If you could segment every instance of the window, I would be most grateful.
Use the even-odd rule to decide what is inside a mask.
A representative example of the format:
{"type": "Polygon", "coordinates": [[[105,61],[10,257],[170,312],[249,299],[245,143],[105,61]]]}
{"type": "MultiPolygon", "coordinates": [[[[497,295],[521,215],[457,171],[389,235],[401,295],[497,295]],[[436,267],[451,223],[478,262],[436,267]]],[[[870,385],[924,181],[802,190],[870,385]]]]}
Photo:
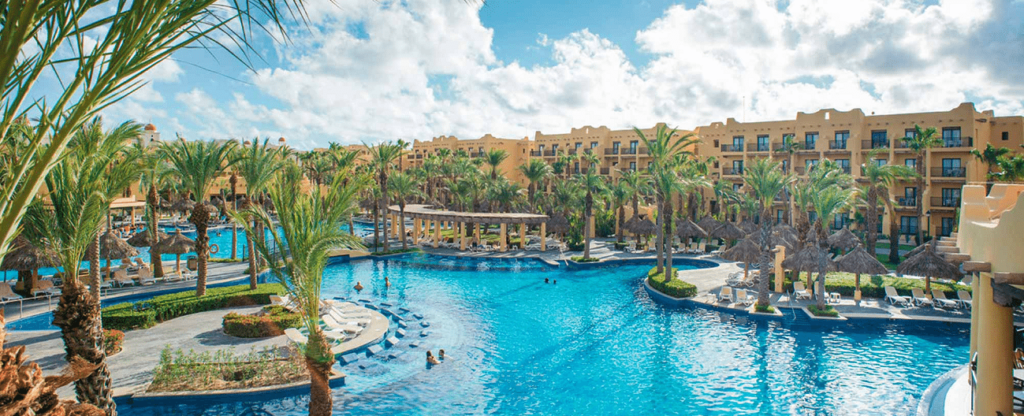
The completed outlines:
{"type": "Polygon", "coordinates": [[[819,134],[815,132],[813,133],[805,133],[805,139],[804,148],[812,150],[816,148],[816,142],[818,139],[819,134]]]}
{"type": "Polygon", "coordinates": [[[733,163],[732,174],[736,175],[740,175],[743,174],[744,161],[742,160],[735,160],[731,163],[733,163]]]}
{"type": "Polygon", "coordinates": [[[835,134],[835,140],[833,144],[833,149],[847,149],[847,144],[849,137],[849,131],[837,131],[835,134]]]}
{"type": "Polygon", "coordinates": [[[735,151],[742,151],[742,149],[744,145],[744,137],[742,136],[735,136],[734,138],[733,136],[733,141],[732,150],[735,151]]]}
{"type": "Polygon", "coordinates": [[[574,163],[574,173],[579,174],[580,172],[580,166],[579,162],[575,162],[577,163],[574,163]]]}
{"type": "Polygon", "coordinates": [[[835,230],[839,230],[843,228],[848,225],[849,220],[849,216],[846,214],[840,213],[834,215],[833,228],[835,230]]]}
{"type": "Polygon", "coordinates": [[[757,135],[757,151],[761,152],[768,151],[769,149],[770,138],[769,135],[757,135]]]}
{"type": "Polygon", "coordinates": [[[1001,133],[1001,138],[1003,141],[1007,141],[1009,136],[1008,134],[1009,133],[1005,131],[1001,133]]]}
{"type": "Polygon", "coordinates": [[[950,236],[952,232],[954,225],[954,218],[949,217],[941,218],[941,226],[940,235],[944,237],[950,236]]]}
{"type": "Polygon", "coordinates": [[[553,154],[557,154],[558,150],[558,144],[553,144],[551,153],[553,154]]]}
{"type": "Polygon", "coordinates": [[[482,147],[479,147],[479,153],[483,154],[484,152],[484,147],[480,146],[482,147]]]}
{"type": "Polygon", "coordinates": [[[784,222],[784,210],[777,210],[776,213],[776,224],[780,224],[784,222]]]}
{"type": "Polygon", "coordinates": [[[849,174],[850,172],[850,163],[849,159],[836,159],[835,161],[838,166],[844,171],[842,172],[849,174]]]}
{"type": "Polygon", "coordinates": [[[905,166],[912,168],[916,168],[916,159],[914,158],[907,158],[909,159],[905,159],[904,164],[905,162],[905,166]]]}
{"type": "Polygon", "coordinates": [[[733,183],[733,191],[736,192],[740,192],[742,187],[742,184],[740,183],[733,183]]]}
{"type": "Polygon", "coordinates": [[[818,159],[808,159],[805,166],[808,171],[812,169],[816,166],[818,165],[819,161],[818,159]]]}
{"type": "Polygon", "coordinates": [[[917,187],[908,187],[904,189],[904,197],[899,201],[901,206],[916,206],[917,187]]]}
{"type": "Polygon", "coordinates": [[[965,176],[965,172],[961,166],[961,159],[957,158],[943,158],[942,161],[941,177],[961,177],[965,176]]]}
{"type": "Polygon", "coordinates": [[[883,232],[883,215],[878,215],[877,228],[877,233],[880,234],[883,232]]]}
{"type": "Polygon", "coordinates": [[[788,164],[788,160],[783,160],[781,164],[782,170],[784,173],[788,173],[789,168],[788,164]]]}
{"type": "Polygon", "coordinates": [[[945,188],[941,190],[942,194],[941,201],[941,206],[946,207],[960,207],[961,192],[961,188],[945,188]]]}
{"type": "Polygon", "coordinates": [[[783,144],[788,143],[794,142],[795,140],[795,134],[793,133],[786,133],[782,135],[783,139],[783,144]]]}
{"type": "Polygon", "coordinates": [[[545,145],[539,145],[538,148],[538,152],[541,154],[543,154],[545,145]]]}
{"type": "Polygon", "coordinates": [[[942,129],[942,138],[944,147],[962,147],[961,132],[959,127],[947,127],[942,129]]]}
{"type": "Polygon", "coordinates": [[[916,138],[916,130],[911,128],[912,129],[905,129],[905,138],[916,138]]]}
{"type": "Polygon", "coordinates": [[[597,142],[591,142],[590,144],[590,148],[593,149],[597,148],[599,143],[597,142]]]}
{"type": "Polygon", "coordinates": [[[630,141],[630,154],[635,154],[637,153],[638,141],[633,140],[635,141],[630,141]]]}
{"type": "Polygon", "coordinates": [[[636,162],[629,162],[629,170],[632,171],[636,171],[636,162]]]}
{"type": "Polygon", "coordinates": [[[620,142],[613,142],[612,145],[612,154],[619,154],[620,146],[620,142]]]}
{"type": "Polygon", "coordinates": [[[881,131],[872,131],[871,136],[871,149],[884,148],[888,148],[889,144],[887,137],[887,132],[883,130],[881,131]]]}
{"type": "Polygon", "coordinates": [[[582,149],[583,143],[579,142],[578,142],[576,143],[575,144],[575,149],[578,151],[582,149]]]}
{"type": "Polygon", "coordinates": [[[887,159],[875,159],[876,166],[880,166],[878,167],[885,166],[887,163],[887,159]]]}
{"type": "Polygon", "coordinates": [[[651,161],[649,161],[647,167],[649,170],[652,169],[653,166],[653,162],[651,161]]]}
{"type": "Polygon", "coordinates": [[[916,235],[918,226],[918,218],[915,216],[904,216],[900,218],[900,234],[905,235],[916,235]]]}

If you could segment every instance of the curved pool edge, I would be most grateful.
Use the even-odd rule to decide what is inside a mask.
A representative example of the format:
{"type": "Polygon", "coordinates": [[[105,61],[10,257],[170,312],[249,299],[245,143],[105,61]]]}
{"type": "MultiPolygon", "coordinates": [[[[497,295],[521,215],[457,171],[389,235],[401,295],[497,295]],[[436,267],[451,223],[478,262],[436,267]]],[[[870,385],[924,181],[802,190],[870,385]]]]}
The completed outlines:
{"type": "MultiPolygon", "coordinates": [[[[126,404],[132,405],[155,406],[179,404],[184,400],[194,403],[211,404],[219,402],[230,402],[293,396],[308,391],[310,384],[309,380],[282,385],[240,389],[202,391],[146,393],[149,383],[140,392],[130,393],[115,397],[115,400],[122,401],[126,404]]],[[[340,371],[334,370],[335,372],[329,380],[329,386],[333,389],[344,386],[346,375],[340,371]]]]}
{"type": "Polygon", "coordinates": [[[920,416],[942,416],[946,414],[946,408],[947,394],[956,382],[968,372],[969,364],[964,364],[946,372],[935,379],[927,388],[923,394],[918,406],[916,415],[920,416]]]}

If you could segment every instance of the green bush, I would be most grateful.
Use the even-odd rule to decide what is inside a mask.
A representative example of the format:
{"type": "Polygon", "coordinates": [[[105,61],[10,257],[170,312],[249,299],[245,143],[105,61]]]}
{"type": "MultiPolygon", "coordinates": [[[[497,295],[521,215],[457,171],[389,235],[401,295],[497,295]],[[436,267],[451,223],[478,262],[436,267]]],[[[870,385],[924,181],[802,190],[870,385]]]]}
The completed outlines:
{"type": "MultiPolygon", "coordinates": [[[[900,295],[910,296],[912,289],[917,288],[924,290],[925,281],[921,279],[914,279],[889,276],[876,276],[861,275],[861,290],[864,297],[885,298],[884,286],[893,286],[900,295]]],[[[855,288],[855,274],[841,272],[833,272],[826,275],[826,292],[838,292],[841,296],[848,297],[854,296],[855,288]]],[[[957,298],[957,290],[972,291],[969,286],[940,283],[933,280],[930,288],[943,291],[947,297],[957,298]]],[[[787,278],[784,282],[784,290],[792,291],[792,280],[787,278]]],[[[802,281],[806,282],[806,272],[800,274],[802,281]]],[[[813,274],[812,283],[817,277],[817,273],[813,274]]]]}
{"type": "Polygon", "coordinates": [[[262,314],[252,315],[243,315],[232,312],[223,317],[222,324],[226,334],[243,338],[261,338],[280,335],[284,334],[284,329],[301,327],[301,315],[286,310],[279,305],[265,307],[262,314]]]}
{"type": "Polygon", "coordinates": [[[623,251],[629,246],[629,242],[615,242],[613,247],[617,250],[623,251]]]}
{"type": "Polygon", "coordinates": [[[755,308],[756,312],[765,313],[770,313],[774,314],[775,310],[773,306],[769,305],[756,305],[755,308]]]}
{"type": "Polygon", "coordinates": [[[598,262],[600,259],[592,257],[588,258],[584,258],[583,256],[573,256],[572,255],[571,260],[575,262],[580,263],[598,262]]]}
{"type": "Polygon", "coordinates": [[[809,305],[807,308],[812,314],[816,316],[835,317],[839,317],[839,313],[831,306],[826,305],[824,309],[818,309],[816,305],[809,305]]]}
{"type": "Polygon", "coordinates": [[[235,306],[270,304],[270,295],[279,295],[285,292],[285,288],[279,284],[262,284],[255,290],[249,290],[248,284],[216,288],[209,288],[203,297],[196,297],[194,292],[188,291],[158,296],[148,300],[131,303],[122,303],[103,308],[101,312],[104,328],[124,330],[150,327],[160,322],[195,313],[235,306]]]}
{"type": "MultiPolygon", "coordinates": [[[[684,298],[696,296],[697,292],[697,287],[680,279],[679,280],[678,276],[666,284],[665,281],[665,273],[656,273],[656,268],[648,272],[649,284],[656,290],[670,296],[680,298],[684,298]]],[[[678,269],[673,268],[672,270],[675,276],[678,269]]]]}
{"type": "Polygon", "coordinates": [[[103,329],[104,343],[104,353],[109,356],[121,352],[124,339],[124,334],[122,331],[113,329],[103,329]]]}

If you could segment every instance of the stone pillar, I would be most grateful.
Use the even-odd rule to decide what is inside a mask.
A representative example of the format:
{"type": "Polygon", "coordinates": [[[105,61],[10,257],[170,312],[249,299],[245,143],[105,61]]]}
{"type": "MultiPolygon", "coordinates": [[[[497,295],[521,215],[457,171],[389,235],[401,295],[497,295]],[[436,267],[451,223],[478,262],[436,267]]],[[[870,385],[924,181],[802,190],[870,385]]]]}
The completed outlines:
{"type": "Polygon", "coordinates": [[[466,222],[459,222],[457,228],[460,238],[460,250],[465,252],[467,243],[466,234],[466,222]]]}
{"type": "MultiPolygon", "coordinates": [[[[971,324],[969,351],[968,362],[977,350],[978,328],[978,321],[979,313],[975,313],[977,305],[977,303],[972,303],[971,324]]],[[[973,273],[971,285],[972,290],[971,292],[975,297],[978,296],[979,290],[979,282],[980,280],[979,273],[973,273]]]]}
{"type": "Polygon", "coordinates": [[[418,242],[420,231],[421,219],[415,218],[413,222],[413,229],[412,242],[414,245],[419,243],[418,242]]]}
{"type": "Polygon", "coordinates": [[[131,209],[131,217],[130,221],[131,223],[131,227],[134,229],[136,225],[136,209],[137,208],[133,207],[131,209]]]}
{"type": "Polygon", "coordinates": [[[776,246],[776,250],[774,268],[776,278],[775,283],[775,293],[783,293],[784,270],[781,263],[785,260],[786,250],[784,246],[778,245],[780,246],[776,246]]]}
{"type": "Polygon", "coordinates": [[[434,249],[439,247],[440,233],[440,222],[436,221],[434,221],[434,238],[433,245],[434,249]]]}
{"type": "Polygon", "coordinates": [[[977,380],[974,407],[974,415],[1013,415],[1013,333],[1013,318],[1011,308],[1001,306],[993,301],[992,273],[984,272],[979,274],[978,290],[973,301],[973,313],[978,315],[977,326],[972,328],[972,337],[977,333],[977,380]]]}
{"type": "Polygon", "coordinates": [[[480,239],[481,225],[478,221],[478,223],[475,223],[474,238],[474,243],[478,245],[479,245],[481,240],[480,239]]]}
{"type": "Polygon", "coordinates": [[[507,223],[500,223],[500,238],[499,245],[500,249],[498,250],[501,252],[507,252],[506,236],[507,237],[507,223]]]}
{"type": "Polygon", "coordinates": [[[540,226],[540,231],[541,243],[540,247],[542,252],[546,251],[546,223],[542,222],[540,226]]]}
{"type": "Polygon", "coordinates": [[[525,223],[524,223],[519,224],[520,245],[520,249],[525,251],[525,248],[527,244],[526,233],[527,229],[525,223]]]}

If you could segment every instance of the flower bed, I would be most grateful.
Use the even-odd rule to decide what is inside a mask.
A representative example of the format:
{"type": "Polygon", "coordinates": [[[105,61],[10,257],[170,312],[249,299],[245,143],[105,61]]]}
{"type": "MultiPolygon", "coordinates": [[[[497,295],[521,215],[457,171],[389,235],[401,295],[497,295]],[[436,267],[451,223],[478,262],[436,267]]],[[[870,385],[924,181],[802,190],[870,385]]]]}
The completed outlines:
{"type": "Polygon", "coordinates": [[[677,275],[677,269],[673,268],[673,275],[677,276],[666,284],[665,281],[665,273],[656,273],[656,267],[649,271],[648,277],[650,286],[656,290],[667,295],[678,298],[683,298],[692,297],[697,294],[697,290],[696,286],[679,279],[677,275]]]}
{"type": "Polygon", "coordinates": [[[225,334],[243,338],[259,338],[283,335],[286,328],[296,328],[301,326],[301,316],[276,305],[265,307],[259,314],[245,315],[232,312],[223,317],[222,323],[225,334]]]}
{"type": "Polygon", "coordinates": [[[104,341],[104,351],[107,356],[110,356],[119,353],[122,349],[124,338],[124,334],[122,331],[114,329],[103,329],[104,341]]]}
{"type": "Polygon", "coordinates": [[[103,308],[101,312],[104,328],[126,330],[151,327],[157,323],[182,316],[226,307],[269,304],[271,295],[279,295],[285,292],[285,288],[278,283],[260,285],[256,290],[250,290],[248,284],[217,288],[209,288],[203,297],[197,297],[194,292],[188,291],[158,296],[148,300],[131,303],[122,303],[103,308]]]}
{"type": "Polygon", "coordinates": [[[282,356],[274,349],[267,349],[260,351],[252,350],[248,353],[236,354],[231,350],[222,350],[199,353],[192,351],[173,350],[168,346],[161,351],[159,363],[153,371],[153,380],[146,392],[205,391],[260,387],[287,384],[309,380],[309,374],[303,362],[303,355],[292,348],[286,356],[282,356]]]}

